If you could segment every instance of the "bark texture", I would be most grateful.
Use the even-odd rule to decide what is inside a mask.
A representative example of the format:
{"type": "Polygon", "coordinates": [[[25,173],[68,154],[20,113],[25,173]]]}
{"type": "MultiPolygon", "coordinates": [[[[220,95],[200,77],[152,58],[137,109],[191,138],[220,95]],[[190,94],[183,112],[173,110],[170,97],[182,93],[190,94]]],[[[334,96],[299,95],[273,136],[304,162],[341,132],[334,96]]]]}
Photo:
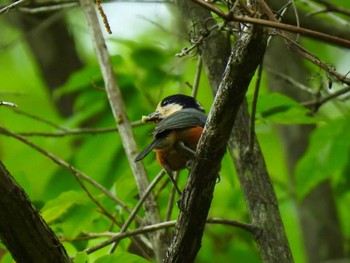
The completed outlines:
{"type": "MultiPolygon", "coordinates": [[[[304,242],[305,250],[309,263],[316,263],[328,260],[340,259],[344,257],[343,242],[338,214],[330,183],[327,179],[318,186],[312,190],[301,202],[296,203],[299,219],[302,229],[302,234],[304,242]]],[[[270,90],[280,92],[289,96],[298,101],[307,101],[313,99],[311,95],[298,88],[281,76],[285,75],[306,86],[308,85],[307,79],[311,74],[307,69],[301,58],[286,49],[286,46],[283,40],[277,38],[272,40],[267,52],[265,62],[266,65],[269,70],[267,75],[270,90]],[[280,64],[280,59],[283,53],[284,59],[284,63],[280,64]]],[[[310,135],[314,129],[314,125],[285,125],[277,127],[284,146],[289,174],[289,186],[292,193],[296,192],[295,185],[295,166],[307,149],[310,135]]]]}
{"type": "MultiPolygon", "coordinates": [[[[220,164],[226,150],[227,143],[231,133],[232,127],[252,77],[257,67],[262,60],[266,44],[266,35],[263,29],[259,27],[254,27],[248,34],[242,33],[235,45],[229,59],[211,110],[209,114],[207,123],[197,149],[195,159],[192,165],[188,182],[185,189],[181,202],[181,206],[182,210],[179,216],[175,229],[175,233],[165,259],[164,262],[193,262],[201,245],[201,241],[204,229],[205,223],[211,203],[216,179],[220,169],[220,164]]],[[[187,1],[177,1],[181,9],[192,10],[198,8],[187,1]]],[[[228,57],[220,57],[221,63],[225,61],[228,57]]],[[[212,63],[210,67],[217,68],[212,63]]],[[[201,12],[201,16],[203,19],[203,13],[201,12]]]]}
{"type": "Polygon", "coordinates": [[[33,206],[23,190],[15,181],[0,161],[0,238],[6,246],[17,263],[60,263],[71,262],[64,248],[58,239],[33,206]]]}
{"type": "MultiPolygon", "coordinates": [[[[248,136],[250,120],[246,103],[243,103],[238,113],[229,142],[229,148],[231,155],[234,160],[239,178],[246,200],[250,215],[255,226],[261,230],[255,234],[255,239],[259,248],[261,256],[265,262],[293,262],[293,260],[287,239],[284,231],[284,227],[280,217],[276,196],[270,181],[262,152],[256,139],[253,153],[246,152],[249,146],[248,136]]],[[[223,33],[214,31],[213,34],[206,38],[201,47],[203,58],[213,93],[215,94],[218,86],[221,81],[227,60],[229,56],[230,46],[228,39],[223,33]]],[[[191,21],[200,27],[198,30],[204,29],[203,23],[211,16],[210,12],[193,4],[188,1],[176,1],[187,22],[191,21]]],[[[231,107],[235,107],[238,105],[236,100],[231,100],[231,107]]],[[[240,72],[239,75],[243,79],[245,75],[240,72]]]]}

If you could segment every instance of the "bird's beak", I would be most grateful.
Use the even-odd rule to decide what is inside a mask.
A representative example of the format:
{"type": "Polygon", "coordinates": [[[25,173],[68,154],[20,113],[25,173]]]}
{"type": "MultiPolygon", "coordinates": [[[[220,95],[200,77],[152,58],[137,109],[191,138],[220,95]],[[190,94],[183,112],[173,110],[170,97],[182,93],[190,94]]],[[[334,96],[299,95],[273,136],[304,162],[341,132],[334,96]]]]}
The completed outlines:
{"type": "Polygon", "coordinates": [[[146,116],[142,116],[142,119],[141,119],[143,123],[157,123],[163,119],[161,115],[158,111],[156,111],[146,116]]]}

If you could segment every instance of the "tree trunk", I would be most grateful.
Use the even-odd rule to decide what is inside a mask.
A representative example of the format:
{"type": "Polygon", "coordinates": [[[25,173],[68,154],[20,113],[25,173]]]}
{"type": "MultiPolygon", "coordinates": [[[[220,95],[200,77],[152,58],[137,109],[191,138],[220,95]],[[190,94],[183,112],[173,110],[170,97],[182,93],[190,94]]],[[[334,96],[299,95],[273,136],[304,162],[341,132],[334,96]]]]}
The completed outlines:
{"type": "MultiPolygon", "coordinates": [[[[340,224],[337,214],[336,204],[333,195],[330,183],[327,179],[310,192],[297,206],[299,219],[302,229],[302,234],[308,262],[313,263],[317,263],[322,261],[340,258],[344,257],[343,245],[340,224]]],[[[276,76],[276,73],[287,75],[295,81],[308,86],[307,79],[309,76],[307,69],[304,65],[302,59],[286,49],[285,43],[280,39],[273,39],[268,49],[265,61],[266,66],[269,70],[267,75],[270,90],[283,93],[298,101],[307,101],[313,98],[310,95],[296,87],[281,76],[276,76]],[[280,64],[280,59],[283,53],[284,63],[280,64]]],[[[306,151],[308,145],[309,137],[314,128],[314,125],[285,125],[277,127],[285,148],[287,163],[289,174],[289,184],[292,194],[296,191],[295,187],[294,172],[296,164],[306,151]]]]}

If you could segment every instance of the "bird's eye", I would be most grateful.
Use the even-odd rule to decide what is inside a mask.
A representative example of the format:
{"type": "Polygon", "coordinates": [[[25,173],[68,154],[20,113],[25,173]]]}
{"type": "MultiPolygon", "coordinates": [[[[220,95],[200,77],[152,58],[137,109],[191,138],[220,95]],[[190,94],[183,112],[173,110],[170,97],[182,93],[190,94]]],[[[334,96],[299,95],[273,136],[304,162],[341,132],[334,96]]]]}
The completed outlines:
{"type": "Polygon", "coordinates": [[[161,102],[161,106],[165,106],[169,104],[169,100],[166,99],[161,102]]]}

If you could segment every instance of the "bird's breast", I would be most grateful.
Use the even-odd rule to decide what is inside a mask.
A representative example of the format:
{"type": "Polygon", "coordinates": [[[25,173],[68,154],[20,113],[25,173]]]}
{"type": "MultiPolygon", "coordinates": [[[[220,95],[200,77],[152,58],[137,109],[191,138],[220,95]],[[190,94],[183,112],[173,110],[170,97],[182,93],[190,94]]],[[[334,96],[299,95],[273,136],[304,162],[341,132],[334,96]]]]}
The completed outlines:
{"type": "Polygon", "coordinates": [[[168,171],[179,171],[186,168],[188,161],[193,158],[193,154],[179,146],[178,142],[183,142],[185,146],[195,151],[200,137],[203,130],[201,126],[185,129],[181,129],[173,131],[169,133],[164,137],[159,139],[160,140],[155,149],[157,160],[161,166],[162,166],[168,171]]]}

